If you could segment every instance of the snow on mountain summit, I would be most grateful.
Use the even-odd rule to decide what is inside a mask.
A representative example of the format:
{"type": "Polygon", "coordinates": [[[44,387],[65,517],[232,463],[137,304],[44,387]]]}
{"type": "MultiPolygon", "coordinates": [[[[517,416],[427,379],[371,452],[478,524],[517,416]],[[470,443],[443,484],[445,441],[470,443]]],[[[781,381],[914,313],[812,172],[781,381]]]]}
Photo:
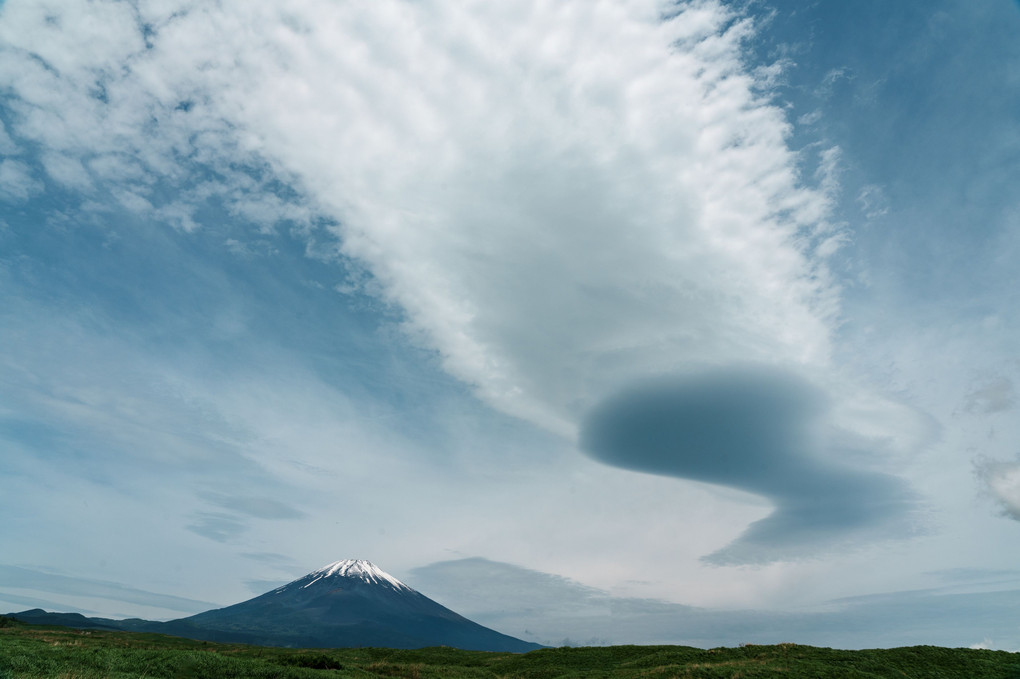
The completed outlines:
{"type": "Polygon", "coordinates": [[[362,560],[347,559],[331,563],[310,573],[300,580],[310,580],[300,586],[306,588],[325,578],[335,577],[339,576],[359,579],[370,584],[385,585],[397,590],[414,591],[413,589],[378,567],[370,561],[362,560]]]}

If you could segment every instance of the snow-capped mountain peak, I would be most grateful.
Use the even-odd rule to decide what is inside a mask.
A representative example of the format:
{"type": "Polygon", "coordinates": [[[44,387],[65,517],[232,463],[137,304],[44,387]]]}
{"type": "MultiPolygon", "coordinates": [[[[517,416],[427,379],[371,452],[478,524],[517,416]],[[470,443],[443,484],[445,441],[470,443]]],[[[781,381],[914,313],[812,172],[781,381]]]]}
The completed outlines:
{"type": "Polygon", "coordinates": [[[466,619],[406,585],[368,561],[348,559],[331,563],[283,586],[232,606],[208,611],[169,624],[170,633],[191,638],[234,641],[246,643],[322,648],[327,647],[366,647],[415,648],[443,645],[469,649],[519,652],[533,650],[537,645],[504,635],[466,619]]]}
{"type": "Polygon", "coordinates": [[[410,591],[414,590],[394,577],[367,560],[360,560],[348,559],[331,563],[308,574],[304,579],[311,579],[306,583],[302,584],[301,588],[306,588],[325,578],[340,576],[359,579],[370,584],[385,585],[397,590],[410,591]]]}

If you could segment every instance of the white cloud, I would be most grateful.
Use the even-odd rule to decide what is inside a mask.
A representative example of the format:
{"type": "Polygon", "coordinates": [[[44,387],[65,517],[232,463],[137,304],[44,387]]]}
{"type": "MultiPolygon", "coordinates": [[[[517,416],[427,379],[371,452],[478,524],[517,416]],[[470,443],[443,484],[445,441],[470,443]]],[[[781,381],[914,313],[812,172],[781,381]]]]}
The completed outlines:
{"type": "Polygon", "coordinates": [[[0,161],[0,196],[10,200],[23,201],[40,192],[43,188],[42,183],[34,177],[31,168],[24,162],[8,158],[0,161]]]}
{"type": "Polygon", "coordinates": [[[971,644],[968,648],[976,650],[992,650],[1005,651],[1011,653],[1020,653],[1015,647],[1005,647],[1001,644],[994,641],[986,637],[982,641],[971,644]]]}
{"type": "Polygon", "coordinates": [[[832,97],[837,86],[842,82],[851,82],[855,80],[856,76],[850,68],[845,66],[832,69],[826,73],[816,91],[817,96],[823,99],[827,99],[832,97]]]}
{"type": "Polygon", "coordinates": [[[1000,507],[1003,515],[1020,521],[1020,462],[1008,462],[984,458],[980,458],[975,462],[977,472],[985,488],[1000,507]]]}
{"type": "Polygon", "coordinates": [[[806,126],[813,125],[819,122],[823,117],[822,110],[816,109],[808,113],[804,114],[797,119],[798,124],[806,126]]]}
{"type": "Polygon", "coordinates": [[[2,120],[0,120],[0,154],[9,155],[16,155],[18,150],[17,146],[8,133],[2,120]]]}
{"type": "Polygon", "coordinates": [[[86,190],[90,188],[92,183],[88,172],[83,165],[80,159],[61,154],[45,154],[42,159],[43,164],[48,175],[61,184],[72,189],[86,190]]]}
{"type": "MultiPolygon", "coordinates": [[[[321,19],[314,31],[276,41],[284,57],[270,62],[246,51],[245,71],[261,74],[258,92],[230,92],[247,129],[260,134],[259,145],[341,220],[345,253],[367,262],[389,298],[406,310],[409,330],[441,354],[447,371],[475,387],[480,396],[498,408],[567,434],[592,400],[639,376],[741,357],[824,364],[834,300],[821,267],[797,241],[825,219],[826,197],[797,187],[794,157],[785,146],[787,125],[780,111],[755,98],[752,78],[742,70],[740,42],[751,29],[715,3],[704,3],[666,23],[658,23],[655,2],[610,8],[578,4],[556,10],[535,5],[522,17],[491,15],[479,7],[383,5],[348,15],[311,4],[321,19]]],[[[260,16],[257,24],[280,24],[273,16],[260,16]]]]}
{"type": "MultiPolygon", "coordinates": [[[[815,235],[824,229],[829,197],[800,185],[783,112],[756,93],[756,78],[743,66],[742,42],[754,29],[718,2],[695,2],[664,22],[662,2],[525,4],[496,8],[483,3],[380,3],[350,6],[309,0],[280,8],[242,3],[189,7],[143,3],[138,11],[117,3],[7,3],[3,25],[10,65],[3,77],[21,97],[18,131],[116,181],[137,177],[120,202],[189,230],[195,227],[186,204],[162,204],[153,182],[183,182],[193,159],[225,172],[232,160],[255,165],[254,151],[337,221],[345,253],[368,264],[386,298],[405,309],[408,332],[441,354],[444,366],[493,406],[568,435],[591,402],[639,376],[740,359],[824,365],[837,301],[822,260],[811,253],[815,235]]],[[[238,214],[306,217],[285,206],[236,200],[238,214]]],[[[49,169],[62,181],[83,180],[69,160],[49,169]]],[[[229,193],[244,183],[236,171],[220,188],[229,193]]]]}
{"type": "MultiPolygon", "coordinates": [[[[212,195],[227,197],[241,193],[259,197],[269,193],[264,182],[255,180],[264,162],[240,149],[233,123],[218,112],[209,112],[207,84],[200,62],[216,44],[199,46],[195,55],[173,52],[175,45],[152,46],[150,39],[169,22],[188,19],[187,7],[145,3],[139,8],[116,2],[27,3],[12,2],[0,8],[0,79],[14,96],[5,99],[15,137],[41,147],[40,160],[50,178],[87,196],[99,189],[111,192],[122,204],[151,219],[162,220],[186,232],[197,228],[192,212],[212,195]]],[[[263,222],[272,218],[263,211],[258,218],[263,222]]],[[[285,207],[275,206],[275,213],[287,212],[285,207]]]]}
{"type": "Polygon", "coordinates": [[[856,198],[861,211],[868,220],[873,220],[888,214],[889,210],[889,201],[884,190],[881,186],[873,184],[869,184],[861,187],[856,198]]]}

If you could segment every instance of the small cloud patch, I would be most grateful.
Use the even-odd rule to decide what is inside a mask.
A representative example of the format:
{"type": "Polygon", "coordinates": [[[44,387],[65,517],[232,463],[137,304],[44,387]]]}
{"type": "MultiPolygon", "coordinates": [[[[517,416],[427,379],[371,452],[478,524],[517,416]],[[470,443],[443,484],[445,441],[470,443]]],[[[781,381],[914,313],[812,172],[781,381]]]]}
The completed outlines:
{"type": "Polygon", "coordinates": [[[975,387],[966,397],[963,408],[966,412],[974,414],[990,414],[1008,411],[1015,408],[1017,400],[1016,391],[1012,380],[1001,376],[975,387]]]}
{"type": "Polygon", "coordinates": [[[248,528],[247,524],[236,516],[222,513],[198,512],[195,522],[187,526],[187,530],[217,542],[225,543],[245,532],[248,528]]]}
{"type": "Polygon", "coordinates": [[[975,462],[976,472],[983,489],[989,494],[999,507],[1001,514],[1006,517],[1020,521],[1020,461],[1004,461],[984,458],[980,458],[975,462]]]}
{"type": "Polygon", "coordinates": [[[212,492],[199,493],[200,497],[220,507],[248,516],[261,519],[278,520],[300,519],[304,517],[305,513],[277,500],[271,498],[252,496],[238,496],[212,492]]]}

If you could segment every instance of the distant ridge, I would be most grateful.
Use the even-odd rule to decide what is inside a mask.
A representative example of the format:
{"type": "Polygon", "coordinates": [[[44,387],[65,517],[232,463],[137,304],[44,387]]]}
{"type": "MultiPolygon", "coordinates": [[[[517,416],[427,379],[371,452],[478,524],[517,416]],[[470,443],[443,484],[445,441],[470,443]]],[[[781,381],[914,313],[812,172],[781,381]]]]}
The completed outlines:
{"type": "Polygon", "coordinates": [[[121,621],[102,618],[89,618],[76,614],[48,613],[39,609],[10,614],[14,618],[30,623],[162,633],[200,640],[294,647],[361,647],[418,648],[430,646],[447,646],[469,650],[524,652],[542,647],[479,625],[436,603],[368,561],[348,559],[331,563],[281,587],[238,604],[163,623],[134,619],[121,621]]]}

